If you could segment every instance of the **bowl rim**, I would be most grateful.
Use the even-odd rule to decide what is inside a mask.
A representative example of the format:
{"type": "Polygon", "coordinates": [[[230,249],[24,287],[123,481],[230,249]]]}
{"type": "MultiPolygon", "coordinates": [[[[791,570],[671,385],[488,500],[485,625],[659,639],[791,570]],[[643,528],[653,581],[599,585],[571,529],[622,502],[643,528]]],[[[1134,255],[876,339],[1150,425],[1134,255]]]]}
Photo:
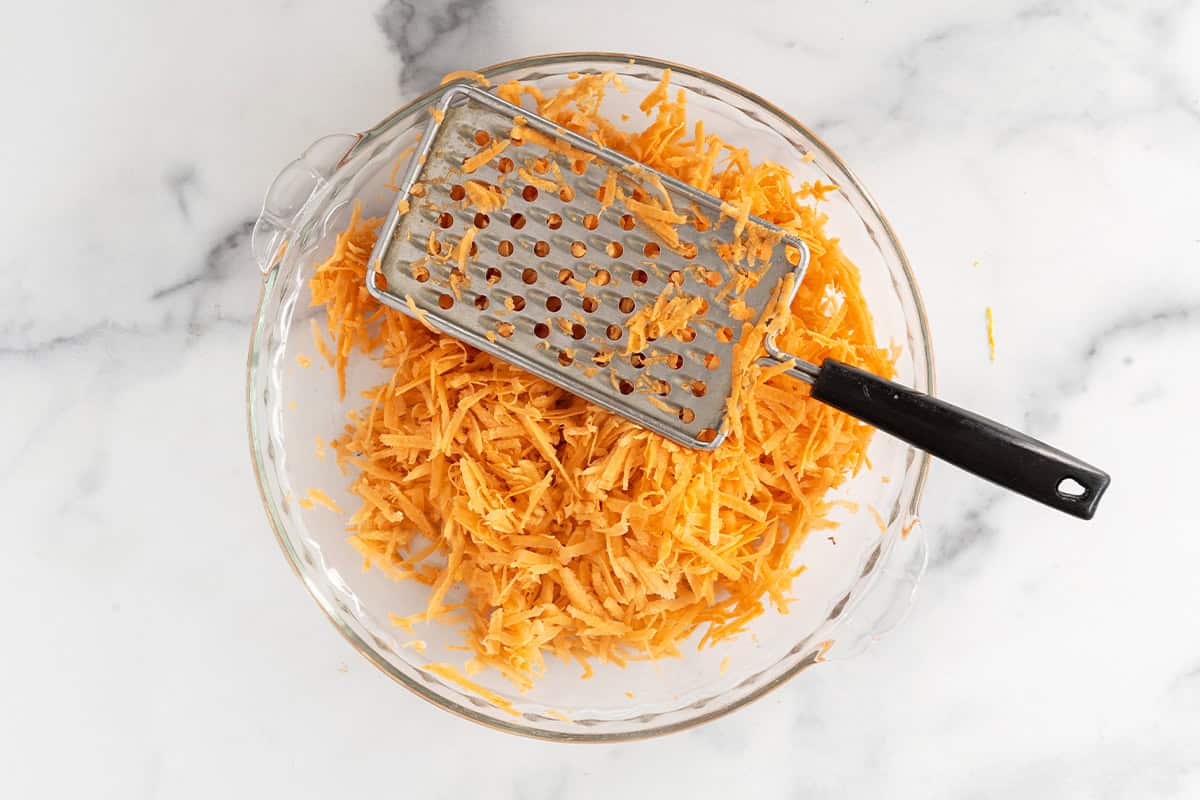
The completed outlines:
{"type": "MultiPolygon", "coordinates": [[[[308,578],[300,565],[301,557],[290,544],[284,523],[277,514],[266,487],[266,466],[256,445],[256,430],[261,421],[256,419],[252,394],[255,363],[265,319],[263,311],[279,271],[279,260],[263,276],[247,358],[246,397],[248,442],[259,495],[277,541],[294,573],[332,624],[359,653],[388,676],[431,704],[462,718],[499,731],[545,741],[610,743],[651,738],[686,730],[720,718],[770,693],[812,664],[806,658],[745,695],[728,704],[687,719],[660,724],[636,730],[613,732],[561,732],[486,716],[440,695],[396,670],[371,647],[357,631],[343,623],[324,593],[308,578]]],[[[924,357],[924,380],[929,394],[935,394],[934,352],[923,298],[906,254],[885,214],[857,176],[821,138],[784,110],[754,92],[709,72],[668,60],[620,52],[567,51],[520,57],[492,64],[474,71],[485,78],[518,69],[537,68],[581,60],[627,65],[642,65],[697,78],[732,92],[771,113],[811,142],[848,178],[880,225],[898,260],[911,297],[924,357]]],[[[415,97],[366,130],[352,136],[356,139],[335,166],[337,170],[399,120],[430,101],[447,87],[439,84],[415,97]]],[[[917,519],[932,457],[917,449],[914,479],[905,512],[908,518],[917,519]]]]}

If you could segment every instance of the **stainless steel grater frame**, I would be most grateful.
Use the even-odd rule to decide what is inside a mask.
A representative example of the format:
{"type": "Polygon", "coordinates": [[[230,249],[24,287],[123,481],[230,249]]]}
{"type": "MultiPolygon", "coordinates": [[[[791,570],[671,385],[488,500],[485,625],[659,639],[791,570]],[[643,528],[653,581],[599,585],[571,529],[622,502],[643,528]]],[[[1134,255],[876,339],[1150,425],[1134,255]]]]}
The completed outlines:
{"type": "MultiPolygon", "coordinates": [[[[510,362],[688,447],[713,450],[724,440],[728,397],[732,388],[733,351],[743,321],[732,317],[721,289],[737,276],[715,252],[715,244],[733,242],[735,222],[720,199],[652,169],[480,89],[465,84],[447,87],[401,181],[397,205],[385,223],[371,258],[367,286],[375,298],[477,348],[510,362]],[[635,186],[655,197],[661,185],[678,211],[699,211],[712,226],[681,224],[674,230],[697,253],[692,259],[671,250],[615,201],[606,210],[596,194],[612,170],[628,194],[635,186]],[[627,352],[627,321],[666,291],[683,298],[702,298],[708,306],[680,336],[661,337],[640,350],[627,352]],[[595,157],[591,164],[533,143],[513,145],[467,175],[460,166],[489,142],[508,139],[516,122],[595,157]],[[509,189],[505,207],[483,214],[462,200],[461,186],[469,179],[509,189]],[[453,287],[450,273],[459,266],[453,256],[442,263],[428,252],[429,230],[450,254],[473,228],[473,253],[453,287]],[[534,185],[539,179],[571,187],[565,196],[534,185]]],[[[810,259],[806,243],[753,216],[748,223],[780,238],[768,261],[756,266],[757,282],[739,297],[759,317],[784,277],[792,274],[791,292],[779,302],[791,303],[810,259]]],[[[792,358],[768,342],[769,363],[792,358]]],[[[791,372],[810,382],[804,363],[791,372]]]]}

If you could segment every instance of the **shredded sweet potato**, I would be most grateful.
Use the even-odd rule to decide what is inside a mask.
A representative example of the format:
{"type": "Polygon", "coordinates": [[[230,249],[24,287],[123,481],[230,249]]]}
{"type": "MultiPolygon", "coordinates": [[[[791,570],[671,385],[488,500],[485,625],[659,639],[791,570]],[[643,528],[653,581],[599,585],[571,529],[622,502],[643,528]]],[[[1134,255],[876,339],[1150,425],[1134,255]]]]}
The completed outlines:
{"type": "MultiPolygon", "coordinates": [[[[332,347],[324,350],[345,392],[345,367],[354,350],[392,370],[389,381],[363,393],[364,402],[331,445],[361,505],[349,520],[350,541],[370,567],[431,587],[427,612],[394,620],[406,628],[419,619],[462,617],[471,658],[467,671],[494,667],[524,690],[544,671],[547,654],[578,661],[589,676],[591,664],[680,655],[681,643],[699,631],[701,647],[740,633],[770,603],[785,612],[794,578],[803,570],[794,556],[810,531],[830,527],[826,494],[862,466],[872,429],[810,399],[804,385],[781,374],[789,365],[760,368],[757,358],[766,327],[744,323],[726,441],[713,453],[684,448],[524,371],[467,346],[373,300],[364,286],[366,263],[382,220],[361,218],[357,210],[331,256],[311,279],[312,303],[323,308],[332,347]]],[[[812,260],[791,309],[773,322],[782,348],[814,362],[831,356],[885,376],[892,374],[891,355],[877,345],[855,267],[824,232],[818,202],[830,188],[823,185],[794,190],[786,168],[769,162],[752,163],[749,154],[688,123],[683,93],[672,99],[668,74],[640,106],[651,119],[640,133],[623,132],[599,114],[606,88],[623,89],[614,75],[582,75],[552,98],[531,87],[509,82],[496,90],[508,100],[530,99],[539,114],[673,176],[721,196],[740,221],[755,214],[810,243],[812,260]]],[[[652,199],[624,204],[645,217],[683,216],[652,199]]],[[[665,299],[659,324],[678,324],[694,311],[665,299]]],[[[467,173],[502,152],[503,139],[462,168],[467,173]]],[[[470,192],[479,205],[502,200],[480,186],[470,192]]],[[[429,669],[458,681],[460,676],[437,664],[429,669]]]]}
{"type": "Polygon", "coordinates": [[[994,317],[992,308],[988,306],[985,311],[986,320],[987,340],[989,348],[989,357],[990,361],[994,362],[996,358],[996,344],[994,330],[994,317]]]}

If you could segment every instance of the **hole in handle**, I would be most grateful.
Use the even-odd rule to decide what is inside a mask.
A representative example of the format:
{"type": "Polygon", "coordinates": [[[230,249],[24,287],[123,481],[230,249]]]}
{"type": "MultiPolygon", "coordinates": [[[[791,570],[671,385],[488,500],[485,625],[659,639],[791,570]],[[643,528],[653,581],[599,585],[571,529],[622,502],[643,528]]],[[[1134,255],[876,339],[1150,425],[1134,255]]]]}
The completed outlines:
{"type": "Polygon", "coordinates": [[[1065,477],[1057,485],[1056,490],[1059,495],[1065,499],[1080,500],[1087,497],[1089,490],[1075,479],[1071,477],[1065,477]]]}

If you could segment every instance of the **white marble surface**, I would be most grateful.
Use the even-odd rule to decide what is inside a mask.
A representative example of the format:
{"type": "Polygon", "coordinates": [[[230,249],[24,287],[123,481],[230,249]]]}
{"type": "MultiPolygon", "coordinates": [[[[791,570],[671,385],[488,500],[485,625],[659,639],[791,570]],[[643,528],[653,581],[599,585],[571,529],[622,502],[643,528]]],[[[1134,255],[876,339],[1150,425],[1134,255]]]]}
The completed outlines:
{"type": "Polygon", "coordinates": [[[7,797],[591,797],[1200,798],[1200,538],[1194,509],[1200,338],[1200,6],[1193,2],[802,3],[620,0],[601,3],[388,0],[168,3],[121,0],[107,4],[24,3],[6,11],[0,35],[0,89],[5,117],[0,314],[0,528],[0,585],[8,642],[0,659],[0,795],[7,797]],[[821,667],[725,721],[656,741],[612,746],[558,746],[504,736],[445,715],[403,691],[353,652],[317,610],[285,564],[263,518],[246,452],[243,368],[258,279],[246,242],[262,191],[280,167],[320,134],[365,128],[446,71],[542,51],[606,49],[658,55],[719,73],[758,91],[806,121],[854,166],[891,218],[919,275],[933,327],[942,395],[1024,427],[1113,471],[1114,484],[1094,524],[1078,523],[935,465],[922,511],[934,558],[912,617],[872,651],[848,663],[821,667]],[[987,361],[983,308],[995,308],[999,360],[987,361]]]}

